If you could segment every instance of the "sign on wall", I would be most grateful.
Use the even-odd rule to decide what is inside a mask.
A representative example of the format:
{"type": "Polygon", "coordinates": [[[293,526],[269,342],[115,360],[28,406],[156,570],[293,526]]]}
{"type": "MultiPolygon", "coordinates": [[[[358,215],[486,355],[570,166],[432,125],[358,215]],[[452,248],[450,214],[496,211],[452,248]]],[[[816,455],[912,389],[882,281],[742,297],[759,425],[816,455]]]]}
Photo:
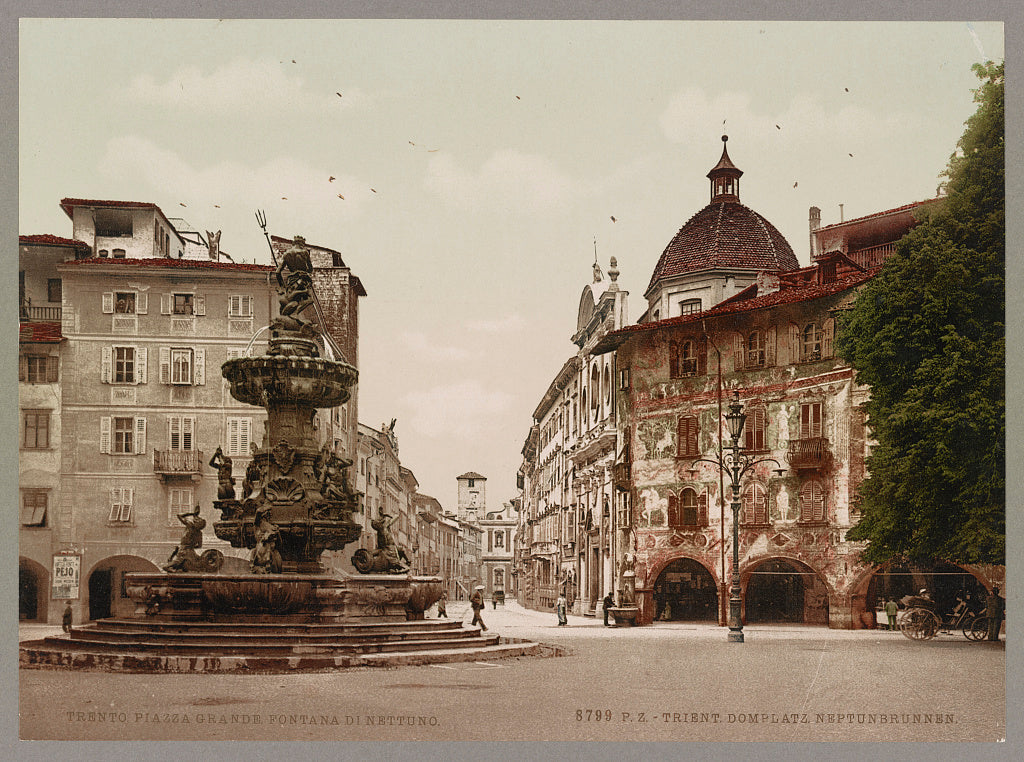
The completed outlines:
{"type": "Polygon", "coordinates": [[[52,599],[57,600],[77,600],[79,595],[81,556],[77,555],[54,555],[53,560],[52,587],[52,599]]]}

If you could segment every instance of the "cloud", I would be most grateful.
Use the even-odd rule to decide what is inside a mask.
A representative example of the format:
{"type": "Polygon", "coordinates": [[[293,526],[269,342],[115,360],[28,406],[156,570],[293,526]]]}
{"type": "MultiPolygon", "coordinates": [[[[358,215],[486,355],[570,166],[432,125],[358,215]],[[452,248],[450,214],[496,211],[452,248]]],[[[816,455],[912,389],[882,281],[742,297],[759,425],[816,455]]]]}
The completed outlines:
{"type": "Polygon", "coordinates": [[[442,345],[432,341],[424,332],[414,331],[408,331],[401,334],[402,340],[413,354],[422,359],[436,361],[462,361],[470,358],[473,354],[466,348],[450,345],[442,345]]]}
{"type": "Polygon", "coordinates": [[[520,331],[525,325],[525,320],[517,313],[513,313],[503,317],[499,318],[469,321],[466,327],[475,332],[490,334],[510,334],[520,331]]]}
{"type": "Polygon", "coordinates": [[[339,87],[334,91],[320,93],[307,89],[303,77],[288,73],[286,65],[275,60],[236,58],[212,72],[205,73],[197,66],[184,66],[159,83],[150,75],[139,75],[132,80],[127,89],[128,98],[141,103],[178,109],[185,108],[218,113],[251,113],[255,111],[281,111],[288,114],[316,114],[319,118],[351,107],[365,98],[361,91],[339,87]],[[342,92],[342,98],[337,95],[338,89],[342,92]]]}
{"type": "MultiPolygon", "coordinates": [[[[121,136],[109,140],[99,166],[110,178],[131,177],[154,189],[163,199],[176,199],[191,206],[211,207],[215,204],[252,209],[261,207],[270,201],[284,198],[302,208],[306,216],[347,215],[358,211],[361,199],[369,198],[368,183],[350,176],[339,176],[332,182],[328,182],[328,172],[289,157],[272,158],[257,166],[227,161],[201,168],[192,165],[178,154],[145,138],[134,136],[121,136]],[[339,192],[345,194],[345,200],[337,198],[339,192]]],[[[173,210],[164,209],[170,215],[173,210]]]]}
{"type": "Polygon", "coordinates": [[[500,390],[486,388],[477,380],[466,380],[455,384],[438,386],[421,391],[412,392],[402,397],[402,402],[412,411],[411,424],[417,433],[434,438],[453,436],[471,437],[495,427],[495,418],[509,411],[513,399],[512,395],[500,390]]]}
{"type": "Polygon", "coordinates": [[[543,156],[504,149],[495,152],[475,171],[462,168],[448,155],[433,156],[428,166],[427,188],[455,207],[462,209],[489,207],[538,211],[562,205],[580,192],[579,184],[543,156]]]}

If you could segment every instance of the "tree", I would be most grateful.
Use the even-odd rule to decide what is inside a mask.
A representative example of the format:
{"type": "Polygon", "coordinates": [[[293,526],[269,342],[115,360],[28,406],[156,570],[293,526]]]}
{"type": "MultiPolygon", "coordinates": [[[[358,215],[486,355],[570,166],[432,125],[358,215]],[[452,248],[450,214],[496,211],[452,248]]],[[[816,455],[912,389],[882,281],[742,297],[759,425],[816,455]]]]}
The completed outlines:
{"type": "Polygon", "coordinates": [[[861,519],[846,537],[867,542],[863,560],[880,564],[897,557],[924,564],[939,559],[961,563],[1005,563],[1005,312],[1004,65],[989,63],[973,67],[983,84],[974,92],[978,109],[971,117],[945,172],[947,196],[897,244],[895,252],[858,296],[850,311],[843,316],[836,349],[856,370],[859,381],[872,387],[866,413],[875,444],[867,461],[869,475],[860,488],[861,519]]]}

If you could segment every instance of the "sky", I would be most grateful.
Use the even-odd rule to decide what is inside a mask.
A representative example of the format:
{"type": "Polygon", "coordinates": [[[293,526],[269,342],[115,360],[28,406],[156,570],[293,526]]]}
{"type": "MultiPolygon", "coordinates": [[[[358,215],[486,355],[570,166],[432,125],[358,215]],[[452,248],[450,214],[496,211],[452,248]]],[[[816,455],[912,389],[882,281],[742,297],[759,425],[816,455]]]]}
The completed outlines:
{"type": "Polygon", "coordinates": [[[633,323],[645,309],[644,293],[660,254],[679,228],[709,201],[708,171],[718,162],[725,133],[731,159],[742,171],[740,201],[769,219],[808,265],[808,209],[818,205],[825,225],[847,219],[933,197],[966,120],[975,110],[973,63],[1003,59],[1003,24],[946,22],[394,21],[21,19],[19,37],[19,233],[71,236],[71,223],[58,206],[62,197],[147,201],[203,230],[222,230],[221,247],[237,261],[269,263],[268,248],[253,213],[265,209],[270,232],[338,250],[369,293],[360,303],[360,421],[376,428],[395,417],[401,461],[446,508],[455,509],[458,475],[471,470],[486,476],[489,510],[516,496],[515,481],[533,410],[570,354],[579,300],[596,256],[604,271],[616,256],[633,323]]]}

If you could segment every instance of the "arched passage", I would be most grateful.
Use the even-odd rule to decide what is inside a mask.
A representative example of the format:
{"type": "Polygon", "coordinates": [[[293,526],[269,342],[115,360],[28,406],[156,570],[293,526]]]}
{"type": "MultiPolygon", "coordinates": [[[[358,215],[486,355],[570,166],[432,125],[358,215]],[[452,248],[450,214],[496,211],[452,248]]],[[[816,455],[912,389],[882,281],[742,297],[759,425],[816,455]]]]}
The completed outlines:
{"type": "Polygon", "coordinates": [[[90,620],[129,615],[134,611],[134,606],[127,594],[124,575],[129,572],[146,572],[159,571],[155,564],[146,559],[134,556],[112,556],[101,561],[95,565],[89,574],[87,584],[89,598],[88,609],[90,620]]]}
{"type": "Polygon", "coordinates": [[[718,622],[718,597],[716,583],[710,572],[698,561],[688,558],[677,558],[667,564],[656,579],[653,588],[653,595],[655,607],[654,616],[655,621],[707,621],[718,622]]]}
{"type": "Polygon", "coordinates": [[[987,590],[983,582],[972,572],[955,564],[941,561],[928,569],[905,563],[889,563],[874,572],[868,582],[865,597],[865,607],[868,611],[884,607],[884,602],[891,597],[899,601],[903,596],[917,594],[920,589],[927,589],[934,599],[939,612],[950,612],[956,605],[958,597],[963,598],[975,610],[982,608],[986,600],[987,590]]]}
{"type": "Polygon", "coordinates": [[[28,621],[45,622],[47,618],[47,612],[49,576],[45,568],[30,559],[19,558],[19,621],[28,621]]]}
{"type": "Polygon", "coordinates": [[[828,625],[828,590],[826,585],[809,566],[793,559],[776,558],[762,561],[754,566],[746,573],[745,620],[750,623],[758,622],[765,623],[804,623],[828,625]]]}

